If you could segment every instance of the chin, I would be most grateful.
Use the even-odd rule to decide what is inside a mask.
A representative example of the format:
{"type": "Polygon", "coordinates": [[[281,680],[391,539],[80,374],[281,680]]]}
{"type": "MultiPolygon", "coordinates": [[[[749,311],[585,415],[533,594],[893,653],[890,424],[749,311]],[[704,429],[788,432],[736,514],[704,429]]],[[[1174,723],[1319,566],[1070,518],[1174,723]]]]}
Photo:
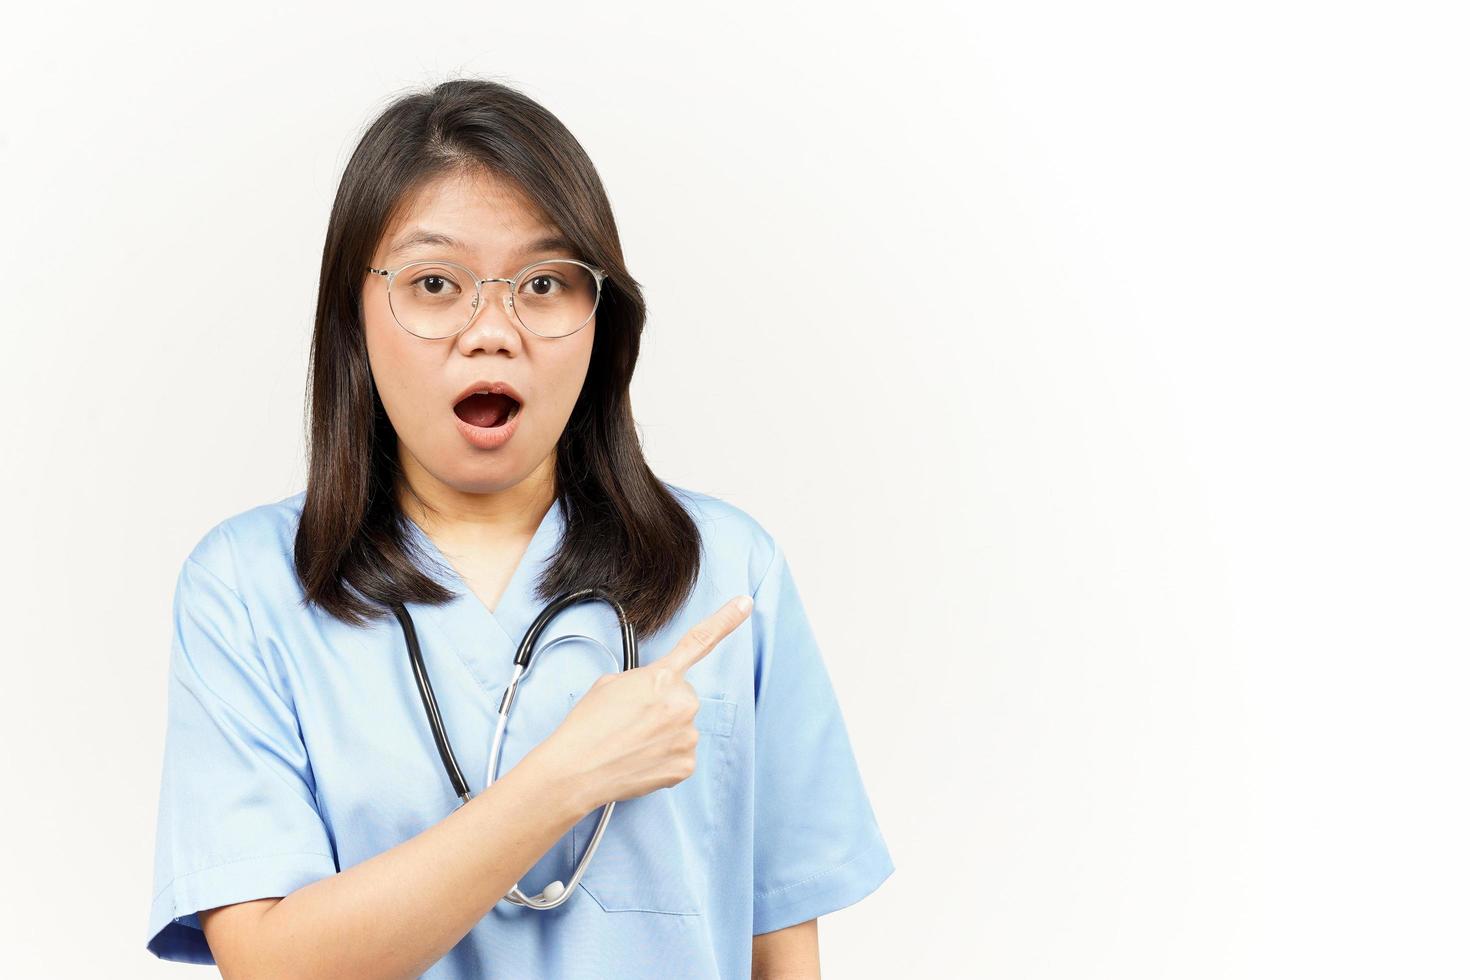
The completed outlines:
{"type": "Polygon", "coordinates": [[[512,488],[522,481],[529,474],[523,468],[504,460],[480,460],[474,463],[460,463],[455,470],[455,479],[440,481],[459,492],[469,494],[483,494],[496,493],[512,488]]]}

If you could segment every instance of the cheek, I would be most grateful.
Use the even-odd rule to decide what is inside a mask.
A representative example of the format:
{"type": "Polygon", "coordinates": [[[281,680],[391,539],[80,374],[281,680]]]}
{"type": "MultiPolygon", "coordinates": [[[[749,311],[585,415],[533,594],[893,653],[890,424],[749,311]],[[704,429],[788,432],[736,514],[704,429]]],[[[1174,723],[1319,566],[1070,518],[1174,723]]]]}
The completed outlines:
{"type": "Polygon", "coordinates": [[[580,396],[589,369],[592,340],[589,330],[586,338],[576,345],[569,345],[556,351],[556,357],[548,366],[548,387],[552,394],[550,399],[555,405],[558,427],[565,424],[580,396]]]}
{"type": "Polygon", "coordinates": [[[365,342],[374,383],[395,430],[404,435],[414,432],[423,426],[428,409],[424,387],[415,381],[427,376],[427,364],[421,363],[429,354],[429,347],[399,328],[385,304],[381,309],[367,301],[364,305],[364,322],[365,342]]]}

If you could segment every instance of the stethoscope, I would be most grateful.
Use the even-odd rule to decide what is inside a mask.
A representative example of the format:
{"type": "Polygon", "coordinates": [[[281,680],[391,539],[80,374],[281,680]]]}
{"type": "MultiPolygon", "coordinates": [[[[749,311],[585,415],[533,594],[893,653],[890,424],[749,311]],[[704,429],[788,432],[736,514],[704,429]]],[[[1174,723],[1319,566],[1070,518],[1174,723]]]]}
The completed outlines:
{"type": "MultiPolygon", "coordinates": [[[[624,672],[639,666],[635,632],[620,603],[602,588],[592,587],[565,593],[548,604],[527,630],[515,656],[513,671],[501,701],[487,769],[486,786],[492,785],[498,774],[498,766],[510,709],[518,683],[529,669],[534,646],[551,619],[567,606],[592,599],[600,599],[613,607],[618,617],[622,639],[624,672]]],[[[472,794],[459,768],[444,730],[438,707],[423,660],[412,618],[401,603],[392,603],[391,607],[402,627],[412,667],[427,717],[434,734],[441,760],[459,800],[456,809],[470,801],[472,794]]],[[[526,896],[516,882],[505,897],[512,903],[545,911],[559,906],[571,895],[581,879],[604,832],[616,800],[603,805],[601,815],[585,852],[567,884],[554,879],[536,896],[526,896]]]]}

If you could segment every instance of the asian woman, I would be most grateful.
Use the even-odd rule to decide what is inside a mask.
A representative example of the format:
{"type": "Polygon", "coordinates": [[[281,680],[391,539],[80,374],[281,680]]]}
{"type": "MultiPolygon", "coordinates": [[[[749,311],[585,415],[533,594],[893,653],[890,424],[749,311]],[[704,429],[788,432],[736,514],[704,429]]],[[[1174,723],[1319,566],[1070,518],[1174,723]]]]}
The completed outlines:
{"type": "Polygon", "coordinates": [[[309,371],[309,460],[304,490],[220,520],[184,559],[175,590],[169,704],[147,948],[163,959],[216,964],[227,977],[818,977],[817,919],[869,895],[894,869],[859,774],[837,699],[783,550],[756,520],[730,502],[657,479],[644,460],[628,394],[646,313],[640,286],[626,268],[608,197],[582,146],[543,106],[499,82],[458,78],[396,99],[368,126],[344,170],[326,231],[309,371]],[[639,666],[621,670],[618,619],[610,605],[576,604],[552,620],[519,687],[494,781],[486,766],[515,646],[546,602],[589,586],[615,597],[638,636],[639,666]],[[444,729],[473,785],[466,803],[446,778],[393,606],[411,614],[444,729]],[[583,877],[553,909],[505,901],[514,885],[569,881],[606,802],[618,802],[583,877]]]}

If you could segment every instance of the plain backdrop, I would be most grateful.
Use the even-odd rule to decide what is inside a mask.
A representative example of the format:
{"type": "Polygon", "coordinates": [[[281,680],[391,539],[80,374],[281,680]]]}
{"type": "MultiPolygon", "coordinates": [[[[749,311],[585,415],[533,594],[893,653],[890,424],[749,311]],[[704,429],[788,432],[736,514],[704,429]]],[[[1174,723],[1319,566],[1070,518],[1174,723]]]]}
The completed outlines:
{"type": "Polygon", "coordinates": [[[615,4],[51,4],[9,12],[0,42],[0,395],[4,429],[0,973],[17,977],[204,976],[145,953],[173,582],[185,554],[214,522],[303,487],[303,386],[323,232],[337,179],[363,127],[394,95],[464,73],[514,84],[562,118],[598,165],[650,312],[633,402],[654,471],[745,508],[784,544],[817,632],[897,872],[867,899],[820,921],[826,977],[1158,978],[1467,976],[1467,777],[1467,325],[1467,30],[1458,5],[1410,2],[615,4]]]}

